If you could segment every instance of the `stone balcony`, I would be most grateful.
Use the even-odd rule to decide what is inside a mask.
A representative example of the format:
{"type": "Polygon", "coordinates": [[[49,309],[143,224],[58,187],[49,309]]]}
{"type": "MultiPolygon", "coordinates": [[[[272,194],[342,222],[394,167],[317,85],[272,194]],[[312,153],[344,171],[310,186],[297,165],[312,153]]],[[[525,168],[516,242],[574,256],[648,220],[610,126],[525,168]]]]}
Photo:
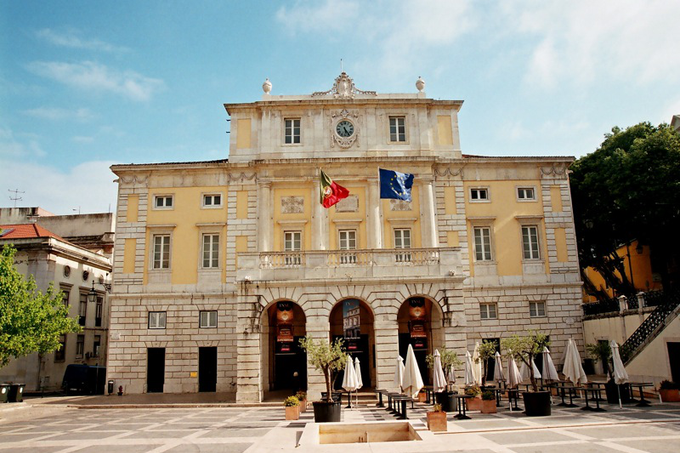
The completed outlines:
{"type": "Polygon", "coordinates": [[[237,281],[265,281],[274,282],[278,281],[327,279],[377,279],[382,280],[413,277],[438,277],[461,276],[462,266],[459,247],[440,247],[436,248],[343,250],[326,250],[291,252],[238,253],[237,281]]]}

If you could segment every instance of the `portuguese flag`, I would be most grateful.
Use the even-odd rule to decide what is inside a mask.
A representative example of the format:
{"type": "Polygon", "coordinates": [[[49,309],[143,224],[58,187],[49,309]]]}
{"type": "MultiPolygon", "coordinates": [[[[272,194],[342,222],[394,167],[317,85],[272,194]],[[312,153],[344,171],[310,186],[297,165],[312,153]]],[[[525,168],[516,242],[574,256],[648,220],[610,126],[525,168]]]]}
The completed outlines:
{"type": "Polygon", "coordinates": [[[348,197],[349,191],[345,188],[337,184],[327,175],[320,169],[320,202],[325,208],[329,208],[337,203],[341,200],[348,197]]]}

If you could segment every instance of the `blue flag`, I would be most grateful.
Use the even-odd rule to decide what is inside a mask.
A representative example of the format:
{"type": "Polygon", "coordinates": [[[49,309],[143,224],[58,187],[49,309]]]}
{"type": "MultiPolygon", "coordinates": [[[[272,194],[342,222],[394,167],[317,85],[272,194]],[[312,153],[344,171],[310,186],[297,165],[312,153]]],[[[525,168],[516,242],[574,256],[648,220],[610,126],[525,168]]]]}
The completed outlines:
{"type": "Polygon", "coordinates": [[[414,176],[413,174],[407,174],[389,170],[379,169],[380,177],[380,199],[399,199],[410,202],[411,200],[411,189],[413,184],[414,176]]]}

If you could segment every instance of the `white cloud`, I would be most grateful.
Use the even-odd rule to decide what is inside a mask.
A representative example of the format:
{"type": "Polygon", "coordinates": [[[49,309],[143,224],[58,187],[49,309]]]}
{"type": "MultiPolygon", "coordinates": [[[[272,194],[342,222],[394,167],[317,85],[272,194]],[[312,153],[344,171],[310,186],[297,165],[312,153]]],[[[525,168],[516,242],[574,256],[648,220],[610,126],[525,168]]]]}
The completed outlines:
{"type": "MultiPolygon", "coordinates": [[[[49,166],[22,162],[11,159],[7,160],[0,158],[0,168],[3,168],[3,186],[23,191],[21,205],[26,206],[39,206],[56,214],[72,214],[74,209],[83,213],[108,212],[111,205],[111,211],[115,211],[116,206],[117,186],[113,181],[116,177],[108,168],[114,162],[104,161],[94,161],[82,163],[66,171],[62,171],[49,166]]],[[[6,200],[0,205],[8,205],[6,200]]]]}
{"type": "Polygon", "coordinates": [[[331,0],[327,0],[323,3],[311,2],[303,2],[299,1],[290,7],[283,6],[276,12],[276,19],[283,24],[291,33],[302,32],[326,32],[330,30],[336,31],[346,29],[346,25],[357,20],[360,11],[359,4],[355,1],[345,1],[341,3],[331,0]]]}
{"type": "MultiPolygon", "coordinates": [[[[47,154],[42,150],[36,136],[31,135],[25,136],[26,140],[21,141],[17,139],[11,129],[0,126],[0,159],[5,158],[16,159],[20,158],[43,157],[47,154]]],[[[3,166],[3,175],[8,173],[3,166]]]]}
{"type": "Polygon", "coordinates": [[[33,117],[57,121],[62,120],[73,120],[86,121],[91,119],[95,116],[88,108],[68,109],[49,107],[39,107],[37,108],[25,110],[23,113],[33,117]]]}
{"type": "Polygon", "coordinates": [[[81,37],[79,31],[71,29],[67,31],[61,32],[47,28],[36,31],[36,36],[56,46],[108,52],[119,52],[128,51],[129,49],[110,44],[95,38],[88,39],[81,37]]]}
{"type": "Polygon", "coordinates": [[[132,71],[125,71],[121,72],[103,65],[90,61],[85,61],[78,63],[34,61],[27,66],[30,71],[41,76],[46,77],[75,88],[98,92],[110,92],[125,96],[136,101],[148,101],[154,93],[164,88],[164,83],[161,79],[150,78],[132,71]]]}

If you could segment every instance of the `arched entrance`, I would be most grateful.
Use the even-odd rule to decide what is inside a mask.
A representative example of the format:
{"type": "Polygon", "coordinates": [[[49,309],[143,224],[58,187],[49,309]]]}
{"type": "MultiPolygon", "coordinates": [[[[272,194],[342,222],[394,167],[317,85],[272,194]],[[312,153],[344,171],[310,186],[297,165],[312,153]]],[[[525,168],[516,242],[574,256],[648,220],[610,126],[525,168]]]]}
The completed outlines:
{"type": "Polygon", "coordinates": [[[263,364],[263,381],[266,391],[289,390],[293,393],[307,388],[307,363],[306,354],[299,344],[299,340],[306,335],[306,317],[300,306],[291,301],[279,301],[269,306],[263,313],[262,328],[262,357],[267,359],[263,364]]]}
{"type": "MultiPolygon", "coordinates": [[[[330,331],[332,339],[343,338],[346,350],[353,358],[358,357],[360,362],[363,385],[362,389],[373,388],[376,379],[375,366],[375,351],[374,318],[372,310],[366,303],[358,299],[346,299],[337,303],[330,312],[330,331]]],[[[336,389],[342,387],[343,372],[339,372],[335,384],[336,389]]]]}
{"type": "Polygon", "coordinates": [[[411,297],[402,304],[398,312],[399,346],[399,355],[405,360],[409,344],[413,346],[415,356],[425,384],[429,386],[432,382],[432,371],[427,368],[426,356],[433,353],[434,349],[444,345],[443,315],[439,305],[424,297],[411,297]]]}

